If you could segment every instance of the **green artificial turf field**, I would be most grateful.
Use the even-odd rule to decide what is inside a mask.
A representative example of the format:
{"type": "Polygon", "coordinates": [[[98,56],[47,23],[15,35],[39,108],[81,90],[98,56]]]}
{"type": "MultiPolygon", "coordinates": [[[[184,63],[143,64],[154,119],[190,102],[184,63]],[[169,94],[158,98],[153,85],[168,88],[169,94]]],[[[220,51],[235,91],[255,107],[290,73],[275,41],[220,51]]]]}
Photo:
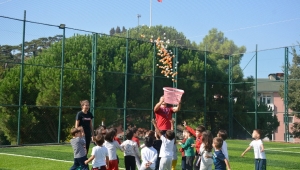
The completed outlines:
{"type": "MultiPolygon", "coordinates": [[[[40,169],[46,170],[61,169],[68,169],[72,166],[73,160],[73,154],[72,147],[68,144],[63,145],[54,145],[32,146],[10,147],[6,147],[0,148],[0,170],[12,170],[19,169],[17,170],[40,169]]],[[[264,142],[265,149],[267,160],[267,169],[272,170],[285,170],[300,169],[300,144],[287,143],[269,142],[264,142]]],[[[250,170],[254,169],[254,163],[253,150],[249,151],[244,158],[240,157],[241,153],[246,149],[251,141],[241,140],[227,140],[229,156],[230,161],[231,169],[236,170],[250,170]]],[[[117,152],[120,159],[120,163],[119,165],[120,169],[124,169],[124,160],[122,152],[117,152]]],[[[181,170],[181,156],[178,151],[178,160],[176,169],[181,170]]],[[[93,144],[89,147],[92,148],[93,144]]],[[[91,154],[91,148],[89,152],[91,154]]]]}

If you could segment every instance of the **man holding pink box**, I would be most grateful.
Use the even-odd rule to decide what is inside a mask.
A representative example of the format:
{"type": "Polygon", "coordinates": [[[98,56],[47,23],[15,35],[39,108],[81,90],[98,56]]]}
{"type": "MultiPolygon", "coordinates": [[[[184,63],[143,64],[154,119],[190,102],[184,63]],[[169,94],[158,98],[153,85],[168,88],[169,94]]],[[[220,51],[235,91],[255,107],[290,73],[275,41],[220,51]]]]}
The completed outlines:
{"type": "Polygon", "coordinates": [[[166,130],[171,130],[171,125],[170,121],[172,118],[172,114],[178,112],[180,109],[180,103],[176,106],[178,107],[173,107],[164,102],[164,97],[163,95],[160,99],[160,101],[155,105],[154,110],[154,111],[156,118],[157,125],[159,130],[163,132],[163,135],[166,130]]]}

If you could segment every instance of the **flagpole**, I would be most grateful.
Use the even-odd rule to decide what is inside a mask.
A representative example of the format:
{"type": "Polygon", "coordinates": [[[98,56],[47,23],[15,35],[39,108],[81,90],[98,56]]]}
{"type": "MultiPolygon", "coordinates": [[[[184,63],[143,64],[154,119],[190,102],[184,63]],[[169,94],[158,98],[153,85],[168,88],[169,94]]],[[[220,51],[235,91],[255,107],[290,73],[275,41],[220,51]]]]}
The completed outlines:
{"type": "Polygon", "coordinates": [[[150,0],[150,28],[152,25],[152,0],[150,0]]]}

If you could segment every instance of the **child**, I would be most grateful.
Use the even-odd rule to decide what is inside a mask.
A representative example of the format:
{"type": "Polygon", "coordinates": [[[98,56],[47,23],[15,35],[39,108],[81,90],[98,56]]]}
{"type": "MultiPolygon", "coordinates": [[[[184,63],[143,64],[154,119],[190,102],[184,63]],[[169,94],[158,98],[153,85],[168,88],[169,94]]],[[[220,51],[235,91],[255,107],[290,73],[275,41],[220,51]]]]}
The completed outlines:
{"type": "MultiPolygon", "coordinates": [[[[84,130],[82,126],[78,126],[77,129],[80,130],[81,135],[82,139],[86,142],[84,130]]],[[[84,146],[86,153],[86,155],[88,151],[86,150],[86,146],[84,146]]]]}
{"type": "Polygon", "coordinates": [[[152,137],[148,136],[146,137],[145,138],[145,146],[141,151],[141,155],[142,163],[140,168],[138,169],[141,170],[153,170],[155,169],[155,165],[157,157],[157,152],[155,148],[153,148],[153,143],[154,139],[152,137]]]}
{"type": "MultiPolygon", "coordinates": [[[[137,143],[138,147],[140,147],[140,143],[138,137],[138,129],[135,127],[131,128],[131,129],[133,133],[132,141],[135,141],[137,143]]],[[[140,169],[141,163],[141,159],[140,161],[139,157],[136,157],[135,159],[137,168],[140,169]]]]}
{"type": "Polygon", "coordinates": [[[193,146],[196,150],[195,157],[194,168],[195,170],[200,168],[200,163],[199,161],[197,165],[197,161],[199,157],[200,148],[202,141],[202,132],[204,132],[206,130],[204,126],[201,125],[196,128],[195,130],[192,128],[188,126],[187,125],[185,121],[184,121],[183,125],[184,125],[186,129],[190,132],[196,137],[196,141],[194,145],[193,146]]]}
{"type": "Polygon", "coordinates": [[[176,170],[177,160],[177,151],[178,149],[176,143],[176,138],[174,141],[173,153],[172,162],[172,170],[176,170]]]}
{"type": "Polygon", "coordinates": [[[179,143],[184,150],[186,158],[185,165],[186,170],[193,170],[193,164],[195,156],[194,148],[193,148],[192,144],[194,144],[194,140],[191,132],[187,131],[187,139],[184,144],[180,142],[179,143]]]}
{"type": "Polygon", "coordinates": [[[229,161],[229,159],[227,145],[226,141],[227,137],[227,131],[225,130],[219,130],[219,133],[218,131],[217,137],[221,137],[223,140],[223,142],[222,149],[221,149],[223,153],[224,154],[226,159],[229,161]]]}
{"type": "Polygon", "coordinates": [[[94,140],[97,145],[98,146],[94,146],[92,149],[91,157],[87,160],[86,159],[85,164],[88,164],[91,160],[92,162],[92,170],[104,170],[109,169],[109,161],[108,152],[107,148],[103,146],[104,140],[104,136],[100,134],[97,134],[97,136],[95,136],[93,140],[94,140]]]}
{"type": "MultiPolygon", "coordinates": [[[[214,167],[215,165],[215,170],[226,170],[226,168],[227,166],[227,170],[230,170],[230,165],[228,161],[225,157],[225,156],[222,152],[221,150],[223,142],[222,138],[219,137],[215,137],[213,140],[213,146],[215,151],[212,157],[213,157],[214,167]]],[[[211,158],[210,156],[206,156],[207,158],[211,158]]]]}
{"type": "Polygon", "coordinates": [[[86,153],[86,148],[85,150],[86,143],[84,137],[82,137],[82,133],[81,133],[80,129],[76,128],[72,128],[71,131],[71,133],[73,137],[70,142],[72,146],[74,153],[74,163],[70,170],[75,170],[80,167],[83,169],[81,170],[88,170],[88,166],[85,163],[86,158],[87,160],[86,153]]]}
{"type": "MultiPolygon", "coordinates": [[[[155,132],[151,130],[150,130],[146,132],[145,137],[150,137],[153,139],[153,143],[155,139],[156,139],[155,134],[155,132]]],[[[142,150],[145,146],[146,147],[145,143],[141,145],[140,147],[142,150]]]]}
{"type": "Polygon", "coordinates": [[[118,142],[114,140],[115,134],[115,133],[114,129],[109,129],[107,133],[106,132],[104,146],[108,149],[109,161],[109,166],[108,170],[118,170],[118,161],[117,156],[116,149],[121,149],[119,150],[123,151],[118,142]]]}
{"type": "Polygon", "coordinates": [[[170,130],[167,130],[163,136],[160,131],[161,130],[159,130],[155,120],[153,118],[152,123],[155,128],[155,130],[158,136],[162,140],[162,144],[160,149],[159,158],[160,156],[159,170],[166,170],[164,169],[170,170],[172,166],[172,161],[174,142],[175,135],[174,131],[170,130]]]}
{"type": "Polygon", "coordinates": [[[117,128],[113,128],[114,132],[115,130],[115,135],[114,140],[118,142],[120,146],[121,142],[118,136],[117,135],[117,128]]]}
{"type": "Polygon", "coordinates": [[[249,147],[241,154],[242,158],[248,150],[249,151],[252,146],[254,150],[255,162],[255,169],[260,170],[266,170],[266,157],[265,155],[263,143],[261,139],[261,130],[257,129],[255,129],[254,131],[253,129],[252,137],[255,139],[250,143],[249,147]]]}
{"type": "Polygon", "coordinates": [[[136,157],[140,157],[139,152],[138,146],[136,142],[132,140],[133,134],[132,130],[129,130],[129,128],[126,132],[126,140],[121,145],[124,151],[124,161],[126,170],[135,170],[136,166],[135,156],[136,157]]]}
{"type": "MultiPolygon", "coordinates": [[[[184,153],[184,149],[182,148],[180,148],[179,151],[180,151],[182,156],[181,163],[182,170],[183,170],[187,169],[185,167],[186,157],[184,153]]],[[[183,132],[183,138],[181,142],[181,143],[185,143],[185,142],[187,139],[187,133],[188,131],[184,129],[183,132]]]]}
{"type": "MultiPolygon", "coordinates": [[[[177,152],[176,137],[174,140],[173,154],[172,161],[172,170],[176,170],[177,160],[177,152]]],[[[171,130],[174,130],[174,125],[175,119],[173,119],[169,122],[171,122],[171,130]]]]}
{"type": "MultiPolygon", "coordinates": [[[[113,128],[115,132],[115,135],[114,140],[118,142],[119,145],[121,145],[121,141],[120,140],[118,136],[117,138],[117,128],[113,128]]],[[[119,158],[117,154],[117,159],[119,165],[119,158]]]]}
{"type": "Polygon", "coordinates": [[[153,142],[153,147],[156,149],[157,153],[157,158],[155,168],[155,170],[159,170],[160,159],[159,154],[160,154],[160,150],[162,143],[162,141],[157,134],[158,133],[154,133],[155,137],[154,144],[153,142]]]}
{"type": "MultiPolygon", "coordinates": [[[[96,135],[101,134],[103,136],[107,135],[106,134],[106,130],[107,132],[106,127],[105,125],[99,125],[97,129],[95,130],[94,131],[94,136],[98,136],[96,135]]],[[[95,141],[92,140],[95,146],[97,145],[95,142],[95,141]]],[[[95,137],[91,138],[94,139],[94,138],[95,137]]]]}
{"type": "Polygon", "coordinates": [[[211,157],[212,159],[212,150],[213,146],[212,145],[213,141],[213,137],[210,131],[204,131],[202,134],[202,143],[200,147],[200,152],[199,154],[200,156],[198,161],[202,160],[201,161],[200,166],[200,170],[212,170],[213,159],[212,161],[211,157]]]}

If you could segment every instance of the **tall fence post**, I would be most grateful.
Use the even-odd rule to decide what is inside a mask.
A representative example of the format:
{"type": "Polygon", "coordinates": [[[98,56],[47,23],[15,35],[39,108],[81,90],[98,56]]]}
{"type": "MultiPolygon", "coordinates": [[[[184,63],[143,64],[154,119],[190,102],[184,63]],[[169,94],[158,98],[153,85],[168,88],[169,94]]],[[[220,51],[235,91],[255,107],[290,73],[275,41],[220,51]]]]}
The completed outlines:
{"type": "Polygon", "coordinates": [[[233,102],[231,101],[233,100],[232,95],[233,95],[232,92],[232,80],[233,68],[232,64],[233,66],[233,56],[230,56],[229,54],[229,63],[228,78],[229,76],[228,83],[229,87],[228,88],[228,100],[229,108],[228,106],[229,113],[228,111],[229,127],[229,137],[232,138],[233,136],[233,124],[232,117],[233,119],[232,106],[233,102]]]}
{"type": "Polygon", "coordinates": [[[64,72],[64,57],[65,41],[65,24],[60,24],[59,29],[62,29],[63,31],[62,47],[61,60],[61,68],[60,85],[60,97],[59,108],[59,112],[58,129],[58,139],[57,143],[60,143],[61,124],[62,110],[62,106],[63,90],[63,84],[64,78],[63,80],[64,72]]]}
{"type": "Polygon", "coordinates": [[[206,129],[207,127],[207,113],[206,109],[207,110],[206,106],[207,102],[206,99],[207,91],[206,87],[207,89],[207,74],[206,70],[207,66],[206,68],[207,62],[207,46],[205,45],[204,65],[204,92],[203,96],[204,102],[204,125],[206,129]]]}
{"type": "Polygon", "coordinates": [[[24,12],[23,29],[22,46],[21,62],[20,73],[20,78],[19,95],[19,102],[18,117],[18,121],[17,138],[17,145],[20,145],[20,130],[21,122],[22,106],[22,97],[23,83],[24,61],[24,56],[25,40],[25,34],[26,18],[26,9],[24,12]]]}
{"type": "MultiPolygon", "coordinates": [[[[91,63],[92,67],[91,74],[91,91],[90,112],[95,116],[94,112],[95,108],[95,99],[96,83],[96,79],[97,63],[96,65],[97,59],[97,40],[98,34],[96,33],[94,33],[92,39],[92,59],[91,63]]],[[[95,128],[94,121],[96,119],[92,119],[93,128],[94,126],[95,128]]]]}
{"type": "MultiPolygon", "coordinates": [[[[173,51],[175,56],[174,60],[176,61],[173,61],[173,66],[172,66],[175,72],[176,69],[176,72],[178,72],[178,47],[174,48],[173,51]]],[[[174,127],[175,125],[174,129],[175,135],[177,132],[177,113],[172,115],[174,116],[173,117],[175,120],[174,127]]],[[[173,88],[177,88],[178,87],[177,84],[177,80],[178,82],[177,78],[177,74],[176,74],[174,78],[173,77],[171,78],[174,79],[173,84],[173,88]]]]}
{"type": "Polygon", "coordinates": [[[289,51],[288,47],[285,47],[285,56],[284,79],[284,117],[285,131],[284,136],[285,142],[289,142],[289,122],[288,118],[289,114],[288,101],[288,80],[289,82],[288,75],[289,63],[288,59],[288,55],[289,51]]]}
{"type": "Polygon", "coordinates": [[[125,73],[125,77],[124,81],[125,86],[124,91],[124,95],[123,112],[124,116],[123,129],[124,131],[123,140],[125,140],[126,125],[126,121],[127,105],[127,89],[128,73],[128,57],[129,41],[129,30],[127,30],[126,43],[126,58],[125,73]]]}
{"type": "Polygon", "coordinates": [[[155,79],[155,74],[156,68],[155,70],[156,66],[155,68],[156,64],[156,44],[157,43],[153,42],[153,59],[152,63],[153,61],[152,74],[152,105],[151,114],[150,129],[153,130],[153,127],[151,122],[154,117],[154,95],[155,79]]]}
{"type": "Polygon", "coordinates": [[[257,94],[258,96],[257,91],[257,77],[258,79],[257,74],[257,65],[258,67],[257,62],[257,44],[256,46],[256,50],[255,54],[256,58],[255,61],[255,129],[257,129],[258,128],[257,123],[257,105],[258,107],[257,100],[257,94]]]}

